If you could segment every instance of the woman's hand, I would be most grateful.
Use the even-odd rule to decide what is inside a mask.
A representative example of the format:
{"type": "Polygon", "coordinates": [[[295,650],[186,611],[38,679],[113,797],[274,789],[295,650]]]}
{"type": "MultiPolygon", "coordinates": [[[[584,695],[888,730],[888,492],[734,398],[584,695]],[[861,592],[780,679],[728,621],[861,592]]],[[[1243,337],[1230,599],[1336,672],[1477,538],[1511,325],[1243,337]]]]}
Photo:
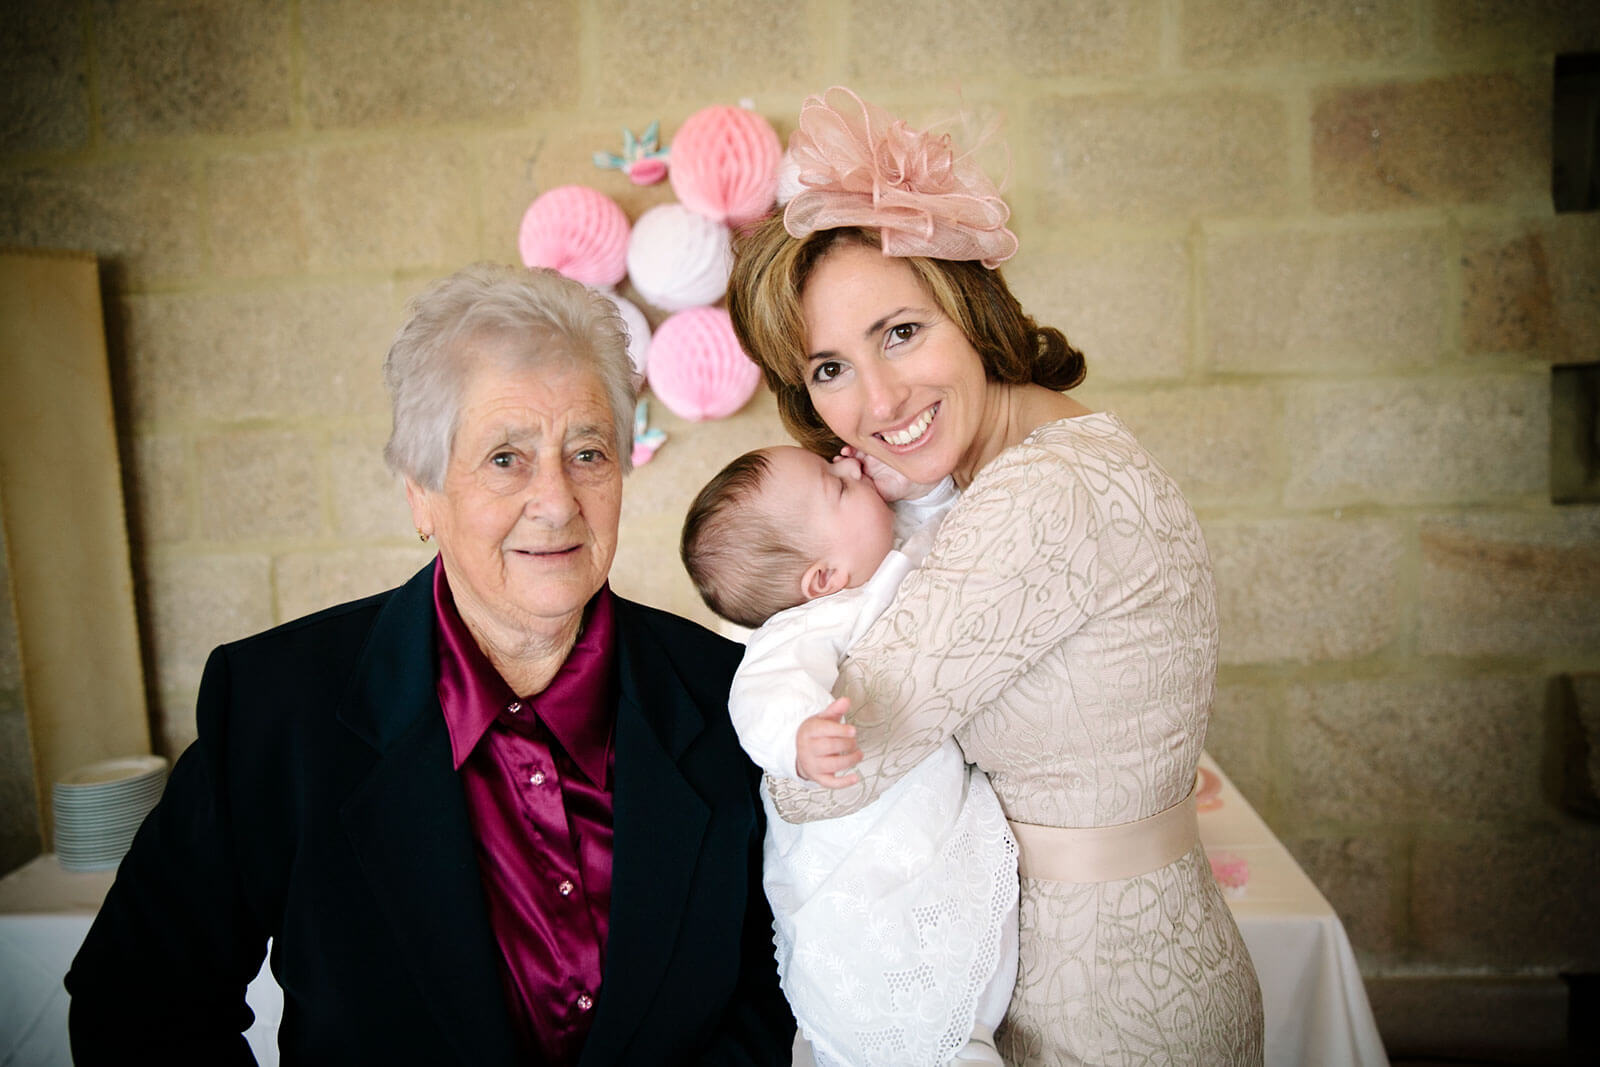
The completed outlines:
{"type": "Polygon", "coordinates": [[[886,502],[892,503],[899,500],[916,499],[931,491],[937,483],[929,485],[911,482],[902,474],[881,460],[847,445],[843,445],[840,452],[840,458],[854,458],[860,463],[863,473],[886,502]]]}
{"type": "Polygon", "coordinates": [[[849,770],[862,759],[862,754],[855,741],[855,728],[844,721],[849,707],[849,698],[841,697],[833,702],[822,712],[803,721],[796,732],[796,772],[801,779],[836,789],[856,784],[860,777],[849,770]]]}

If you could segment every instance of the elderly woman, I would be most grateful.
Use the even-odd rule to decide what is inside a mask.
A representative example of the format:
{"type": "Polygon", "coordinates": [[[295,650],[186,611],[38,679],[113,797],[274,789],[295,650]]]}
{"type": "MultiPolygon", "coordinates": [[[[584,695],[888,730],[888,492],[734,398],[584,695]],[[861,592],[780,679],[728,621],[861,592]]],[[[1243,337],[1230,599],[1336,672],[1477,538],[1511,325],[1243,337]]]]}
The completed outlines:
{"type": "Polygon", "coordinates": [[[1177,487],[1120,420],[1063,394],[1084,378],[1085,361],[1060,332],[1028,318],[996,268],[1017,249],[1004,204],[984,175],[945,138],[917,133],[843,89],[807,101],[790,147],[803,187],[784,212],[749,234],[739,247],[728,298],[735,329],[776,393],[785,424],[801,443],[827,457],[843,451],[915,485],[952,476],[962,491],[925,560],[844,661],[836,694],[849,697],[855,735],[821,771],[840,777],[836,792],[775,782],[775,806],[787,821],[802,821],[859,810],[952,736],[991,781],[1020,846],[1020,962],[1016,988],[997,1042],[1008,1064],[1260,1064],[1262,1057],[1261,995],[1250,959],[1200,846],[1191,795],[1213,689],[1218,639],[1211,571],[1199,524],[1177,487]]]}
{"type": "Polygon", "coordinates": [[[198,741],[178,760],[162,801],[143,826],[68,977],[76,1062],[247,1062],[245,989],[272,940],[271,968],[285,995],[279,1042],[285,1063],[787,1063],[794,1027],[778,989],[759,865],[763,828],[755,776],[727,720],[726,696],[740,648],[691,623],[622,599],[605,584],[616,546],[623,475],[629,467],[633,387],[624,329],[607,300],[554,273],[474,266],[438,283],[415,300],[385,364],[395,412],[387,459],[403,476],[419,535],[438,544],[438,557],[405,585],[216,649],[206,667],[198,705],[198,741]]]}

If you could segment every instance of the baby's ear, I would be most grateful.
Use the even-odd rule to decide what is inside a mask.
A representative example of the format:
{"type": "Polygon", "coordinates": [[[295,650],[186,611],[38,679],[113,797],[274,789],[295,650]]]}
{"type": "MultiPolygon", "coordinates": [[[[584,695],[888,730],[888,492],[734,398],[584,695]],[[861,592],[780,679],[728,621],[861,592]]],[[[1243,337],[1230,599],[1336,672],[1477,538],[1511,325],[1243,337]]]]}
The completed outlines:
{"type": "Polygon", "coordinates": [[[801,577],[801,591],[806,600],[810,600],[833,593],[845,588],[846,576],[841,569],[829,566],[826,562],[817,562],[808,567],[801,577]]]}

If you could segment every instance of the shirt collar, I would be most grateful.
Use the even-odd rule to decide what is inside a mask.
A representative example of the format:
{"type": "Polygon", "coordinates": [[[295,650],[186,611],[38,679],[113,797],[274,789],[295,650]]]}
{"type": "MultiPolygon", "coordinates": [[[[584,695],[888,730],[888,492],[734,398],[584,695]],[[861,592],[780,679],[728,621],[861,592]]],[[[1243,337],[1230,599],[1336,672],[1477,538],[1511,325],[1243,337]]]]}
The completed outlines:
{"type": "Polygon", "coordinates": [[[534,714],[594,786],[607,789],[606,773],[615,715],[615,621],[612,595],[606,583],[587,604],[578,640],[551,682],[538,694],[516,695],[481,650],[458,612],[441,557],[434,572],[434,597],[438,644],[438,693],[450,737],[454,767],[458,770],[498,718],[514,702],[522,704],[521,715],[534,714]]]}

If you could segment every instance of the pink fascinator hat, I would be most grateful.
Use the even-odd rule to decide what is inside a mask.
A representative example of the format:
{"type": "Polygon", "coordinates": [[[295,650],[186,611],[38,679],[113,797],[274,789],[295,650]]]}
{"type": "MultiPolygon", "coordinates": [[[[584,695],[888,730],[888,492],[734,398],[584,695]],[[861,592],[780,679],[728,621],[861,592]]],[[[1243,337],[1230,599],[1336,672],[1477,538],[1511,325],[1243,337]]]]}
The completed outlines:
{"type": "Polygon", "coordinates": [[[626,214],[614,200],[597,190],[579,184],[555,187],[537,197],[524,213],[519,232],[519,250],[525,266],[552,268],[566,276],[595,288],[615,286],[625,276],[630,227],[626,214]]]}
{"type": "Polygon", "coordinates": [[[1005,225],[1011,212],[970,151],[958,152],[949,134],[915,130],[842,86],[804,100],[796,130],[790,137],[788,154],[797,171],[799,190],[788,202],[783,216],[786,231],[799,239],[819,230],[856,226],[879,229],[885,254],[952,260],[977,260],[992,269],[1016,254],[1018,239],[1005,225]]]}

